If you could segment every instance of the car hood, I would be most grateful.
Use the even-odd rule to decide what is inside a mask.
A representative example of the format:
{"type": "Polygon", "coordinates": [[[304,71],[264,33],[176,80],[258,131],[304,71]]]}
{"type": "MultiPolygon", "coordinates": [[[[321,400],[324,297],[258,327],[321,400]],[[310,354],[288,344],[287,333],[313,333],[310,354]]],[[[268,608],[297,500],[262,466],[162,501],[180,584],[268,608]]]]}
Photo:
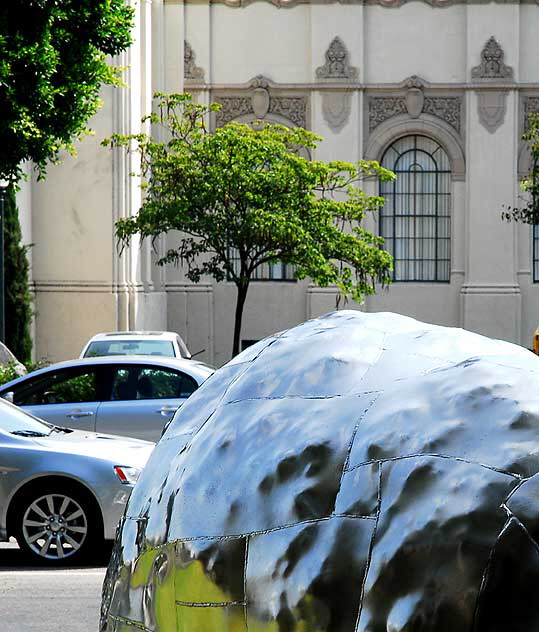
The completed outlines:
{"type": "Polygon", "coordinates": [[[74,430],[68,433],[54,432],[49,436],[32,439],[35,443],[53,451],[57,450],[66,453],[70,453],[74,455],[90,456],[113,462],[119,465],[125,465],[143,468],[156,444],[151,442],[135,439],[86,431],[74,430]]]}

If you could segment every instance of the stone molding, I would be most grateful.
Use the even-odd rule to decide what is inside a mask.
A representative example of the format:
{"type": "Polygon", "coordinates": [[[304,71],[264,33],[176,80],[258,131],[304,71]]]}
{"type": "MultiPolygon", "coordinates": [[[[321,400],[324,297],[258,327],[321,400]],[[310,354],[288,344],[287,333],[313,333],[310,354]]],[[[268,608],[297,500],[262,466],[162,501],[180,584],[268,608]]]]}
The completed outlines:
{"type": "Polygon", "coordinates": [[[418,76],[411,76],[399,84],[400,94],[394,94],[386,96],[369,95],[368,100],[368,132],[372,133],[378,126],[387,120],[400,115],[406,115],[413,119],[418,118],[422,113],[431,115],[441,119],[454,128],[456,132],[460,134],[462,126],[462,96],[448,96],[429,93],[425,94],[425,90],[430,91],[430,85],[418,76]]]}
{"type": "Polygon", "coordinates": [[[241,90],[227,91],[214,91],[211,100],[221,105],[221,109],[215,113],[215,126],[220,127],[233,120],[248,120],[251,116],[251,122],[258,120],[275,120],[287,124],[307,128],[309,124],[309,97],[307,93],[293,93],[273,82],[263,75],[259,75],[246,84],[241,90]]]}
{"type": "MultiPolygon", "coordinates": [[[[414,0],[264,0],[278,8],[288,8],[303,4],[310,4],[315,5],[338,4],[378,5],[390,8],[397,8],[414,0]]],[[[444,8],[449,6],[466,4],[473,5],[500,4],[524,4],[535,5],[539,4],[539,0],[421,0],[423,3],[435,8],[444,8]]],[[[209,0],[209,4],[222,4],[234,8],[242,8],[251,4],[257,0],[209,0]]]]}
{"type": "Polygon", "coordinates": [[[505,119],[506,107],[507,91],[477,91],[478,107],[478,114],[481,125],[490,133],[494,133],[503,123],[505,119]]]}
{"type": "Polygon", "coordinates": [[[442,119],[423,112],[416,118],[411,118],[407,113],[392,117],[386,120],[377,127],[374,133],[369,136],[364,152],[365,159],[380,161],[388,147],[396,140],[404,136],[417,134],[431,137],[441,144],[447,153],[451,162],[452,180],[461,181],[465,179],[465,154],[462,139],[455,129],[442,119]]]}
{"type": "Polygon", "coordinates": [[[187,82],[191,81],[202,82],[204,81],[204,70],[196,65],[195,62],[196,56],[190,44],[185,39],[184,44],[184,80],[187,82]]]}
{"type": "Polygon", "coordinates": [[[472,68],[471,75],[473,79],[490,80],[497,80],[502,79],[513,80],[513,69],[504,64],[504,51],[493,35],[491,36],[481,51],[481,64],[472,68]]]}
{"type": "Polygon", "coordinates": [[[316,76],[318,80],[322,80],[343,81],[347,82],[352,81],[357,81],[358,75],[358,70],[349,64],[349,52],[341,39],[337,35],[329,45],[325,53],[325,64],[316,69],[316,76]]]}

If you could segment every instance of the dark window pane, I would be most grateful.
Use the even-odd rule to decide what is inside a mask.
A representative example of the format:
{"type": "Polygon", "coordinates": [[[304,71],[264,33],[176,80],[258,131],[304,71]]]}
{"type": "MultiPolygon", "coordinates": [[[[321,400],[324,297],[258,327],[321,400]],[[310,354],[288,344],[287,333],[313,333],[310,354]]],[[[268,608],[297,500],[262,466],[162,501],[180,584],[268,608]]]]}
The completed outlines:
{"type": "Polygon", "coordinates": [[[394,281],[449,281],[450,269],[450,213],[451,175],[449,159],[445,151],[436,141],[422,136],[412,135],[398,140],[386,151],[382,160],[382,165],[394,171],[397,177],[395,182],[381,184],[380,193],[386,200],[380,212],[380,233],[386,240],[386,247],[394,258],[394,281]]]}
{"type": "Polygon", "coordinates": [[[18,405],[35,405],[69,403],[77,403],[99,401],[97,390],[96,370],[84,368],[75,368],[41,376],[14,391],[14,402],[18,405]]]}

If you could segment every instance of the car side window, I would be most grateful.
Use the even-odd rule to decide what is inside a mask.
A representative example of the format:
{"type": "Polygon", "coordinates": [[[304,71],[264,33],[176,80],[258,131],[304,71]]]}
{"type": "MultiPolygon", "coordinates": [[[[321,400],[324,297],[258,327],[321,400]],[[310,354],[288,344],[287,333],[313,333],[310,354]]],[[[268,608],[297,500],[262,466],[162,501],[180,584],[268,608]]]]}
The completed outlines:
{"type": "Polygon", "coordinates": [[[14,391],[14,403],[18,405],[37,405],[92,402],[99,401],[97,375],[95,370],[84,367],[75,367],[39,376],[14,391]]]}
{"type": "Polygon", "coordinates": [[[158,369],[154,368],[142,368],[139,374],[137,384],[137,399],[166,399],[181,398],[189,396],[197,387],[196,383],[191,377],[179,372],[162,368],[158,369]]]}
{"type": "Polygon", "coordinates": [[[135,367],[126,367],[122,368],[120,367],[115,370],[113,378],[110,399],[114,401],[123,401],[136,399],[136,382],[137,376],[135,367]]]}

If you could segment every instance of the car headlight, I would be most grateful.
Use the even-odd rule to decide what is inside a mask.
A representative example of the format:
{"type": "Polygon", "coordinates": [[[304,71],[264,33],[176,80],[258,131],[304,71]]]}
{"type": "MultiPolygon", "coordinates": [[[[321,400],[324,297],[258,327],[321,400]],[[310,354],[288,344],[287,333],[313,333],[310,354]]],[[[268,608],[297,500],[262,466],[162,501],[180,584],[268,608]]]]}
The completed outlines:
{"type": "Polygon", "coordinates": [[[118,478],[122,484],[135,484],[140,474],[140,470],[133,467],[115,465],[114,470],[118,478]]]}

